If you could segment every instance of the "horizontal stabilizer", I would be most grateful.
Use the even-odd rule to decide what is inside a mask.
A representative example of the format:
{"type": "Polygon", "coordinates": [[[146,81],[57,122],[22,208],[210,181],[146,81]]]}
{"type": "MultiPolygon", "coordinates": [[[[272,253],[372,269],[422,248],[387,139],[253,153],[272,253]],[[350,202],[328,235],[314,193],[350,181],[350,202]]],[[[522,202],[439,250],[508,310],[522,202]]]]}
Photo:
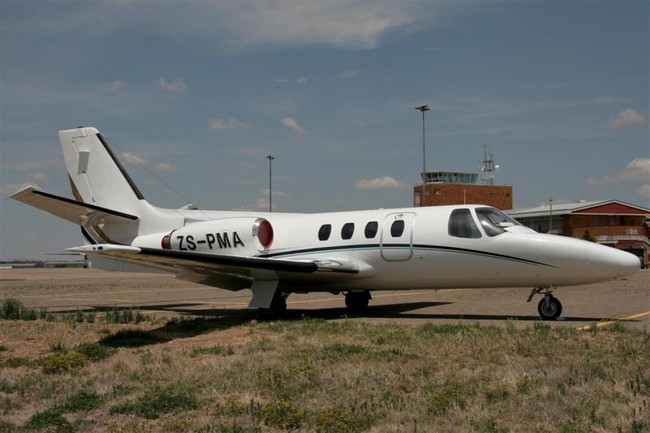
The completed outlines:
{"type": "Polygon", "coordinates": [[[78,225],[89,225],[108,222],[136,221],[139,218],[136,216],[90,204],[83,203],[72,199],[58,196],[40,191],[31,186],[28,186],[14,193],[11,198],[49,213],[78,225]]]}

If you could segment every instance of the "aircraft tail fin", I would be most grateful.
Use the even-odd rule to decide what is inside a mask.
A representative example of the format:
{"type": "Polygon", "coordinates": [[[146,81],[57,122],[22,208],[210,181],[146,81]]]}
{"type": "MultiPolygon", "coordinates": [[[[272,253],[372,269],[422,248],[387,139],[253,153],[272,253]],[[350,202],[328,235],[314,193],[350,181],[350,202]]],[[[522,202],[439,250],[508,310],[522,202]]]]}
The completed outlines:
{"type": "Polygon", "coordinates": [[[66,167],[73,195],[77,201],[122,212],[136,214],[141,207],[144,197],[109,146],[106,140],[96,128],[88,127],[80,127],[75,129],[59,131],[59,136],[65,160],[66,167]]]}

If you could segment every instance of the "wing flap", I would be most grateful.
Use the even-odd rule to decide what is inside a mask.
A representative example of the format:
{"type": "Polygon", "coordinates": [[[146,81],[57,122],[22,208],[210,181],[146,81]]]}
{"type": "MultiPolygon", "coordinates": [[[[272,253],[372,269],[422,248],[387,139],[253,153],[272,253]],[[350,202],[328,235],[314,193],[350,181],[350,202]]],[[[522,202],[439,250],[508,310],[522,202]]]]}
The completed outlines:
{"type": "Polygon", "coordinates": [[[105,222],[113,222],[134,221],[139,220],[137,216],[132,215],[90,204],[83,203],[75,200],[43,192],[38,190],[32,186],[27,186],[13,194],[11,198],[54,215],[75,224],[82,225],[90,225],[105,222]]]}
{"type": "Polygon", "coordinates": [[[315,274],[325,272],[338,275],[359,273],[359,269],[354,263],[327,260],[315,261],[286,260],[256,257],[239,257],[192,252],[106,244],[82,246],[68,249],[67,251],[100,256],[146,266],[165,271],[175,273],[182,279],[234,290],[249,287],[252,282],[259,279],[265,280],[274,279],[288,282],[295,281],[306,282],[315,274]]]}

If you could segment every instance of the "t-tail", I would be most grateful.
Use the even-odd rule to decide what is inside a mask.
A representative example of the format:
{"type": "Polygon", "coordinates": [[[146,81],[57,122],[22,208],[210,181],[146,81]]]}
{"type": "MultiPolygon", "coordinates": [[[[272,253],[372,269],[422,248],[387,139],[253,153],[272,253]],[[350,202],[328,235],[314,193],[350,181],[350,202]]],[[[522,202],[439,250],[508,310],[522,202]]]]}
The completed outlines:
{"type": "Polygon", "coordinates": [[[166,230],[170,227],[183,225],[183,217],[167,209],[156,208],[148,203],[100,132],[93,127],[81,127],[74,129],[60,131],[59,136],[74,200],[47,193],[30,186],[22,189],[11,197],[79,225],[85,240],[88,244],[104,244],[129,245],[138,236],[166,230]]]}
{"type": "Polygon", "coordinates": [[[77,201],[127,213],[136,214],[142,210],[142,202],[144,197],[107,143],[106,138],[102,136],[97,129],[89,127],[58,131],[73,196],[77,201]]]}

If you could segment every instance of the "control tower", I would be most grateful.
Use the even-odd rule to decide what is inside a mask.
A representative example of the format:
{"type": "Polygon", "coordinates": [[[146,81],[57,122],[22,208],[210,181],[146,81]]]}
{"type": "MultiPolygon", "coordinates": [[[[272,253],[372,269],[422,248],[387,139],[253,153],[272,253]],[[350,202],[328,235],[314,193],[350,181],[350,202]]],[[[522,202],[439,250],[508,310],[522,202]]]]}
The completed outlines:
{"type": "Polygon", "coordinates": [[[478,183],[480,173],[443,171],[436,171],[421,173],[421,179],[424,179],[424,183],[414,185],[413,189],[414,207],[427,206],[470,204],[485,204],[503,210],[510,210],[513,206],[513,187],[505,185],[495,185],[495,173],[499,170],[499,166],[494,163],[493,157],[484,147],[484,159],[481,169],[481,184],[478,183]]]}

